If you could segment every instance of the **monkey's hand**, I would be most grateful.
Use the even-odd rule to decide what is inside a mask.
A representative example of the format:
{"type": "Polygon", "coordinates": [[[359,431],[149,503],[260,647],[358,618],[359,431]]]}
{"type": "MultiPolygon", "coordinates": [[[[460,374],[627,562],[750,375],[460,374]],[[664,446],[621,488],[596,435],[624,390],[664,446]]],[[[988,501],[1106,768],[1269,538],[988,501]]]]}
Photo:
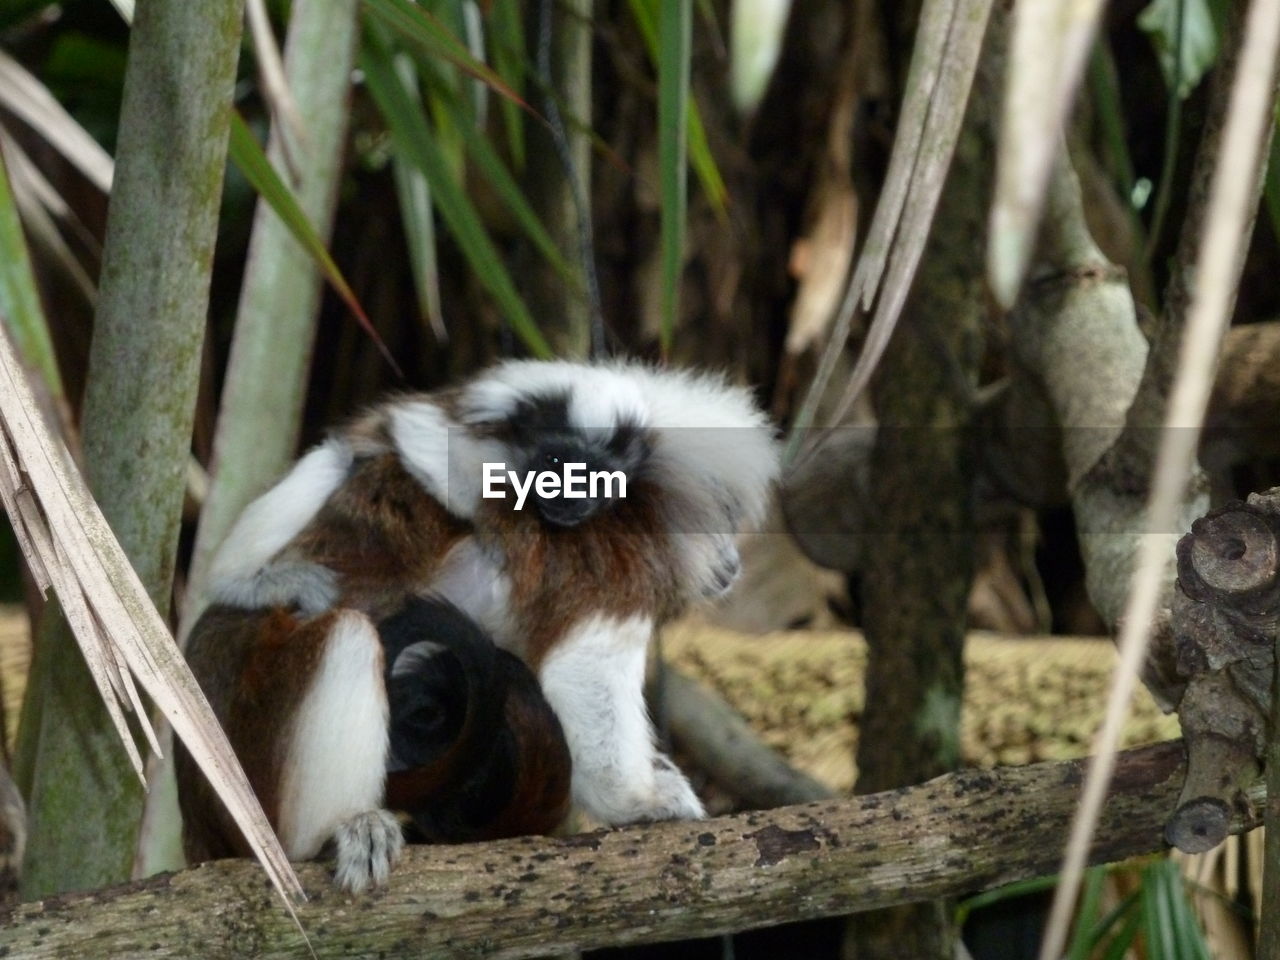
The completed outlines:
{"type": "Polygon", "coordinates": [[[690,533],[683,537],[683,562],[691,582],[690,599],[714,600],[723,596],[734,586],[742,571],[741,560],[735,537],[725,533],[690,533]]]}
{"type": "Polygon", "coordinates": [[[306,561],[277,560],[269,563],[250,575],[226,580],[213,586],[212,595],[217,602],[240,608],[253,609],[280,606],[285,607],[296,606],[304,616],[315,616],[332,608],[337,601],[339,591],[337,576],[332,570],[319,564],[306,561]]]}
{"type": "Polygon", "coordinates": [[[400,856],[404,843],[401,827],[392,813],[379,808],[358,814],[339,825],[333,836],[336,852],[334,883],[341,889],[351,893],[361,894],[371,887],[385,886],[391,868],[400,856]]]}

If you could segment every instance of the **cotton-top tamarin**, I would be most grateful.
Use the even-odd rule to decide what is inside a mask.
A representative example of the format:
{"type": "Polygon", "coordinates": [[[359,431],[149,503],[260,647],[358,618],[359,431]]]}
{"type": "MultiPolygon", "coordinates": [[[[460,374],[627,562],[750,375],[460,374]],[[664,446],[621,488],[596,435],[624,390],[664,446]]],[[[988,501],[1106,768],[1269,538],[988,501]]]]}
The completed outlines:
{"type": "MultiPolygon", "coordinates": [[[[604,824],[704,815],[687,779],[657,750],[642,692],[648,642],[656,626],[698,600],[723,594],[739,574],[736,534],[760,520],[778,468],[771,428],[747,393],[714,376],[637,364],[516,361],[495,366],[454,389],[392,399],[359,418],[301,459],[284,479],[247,508],[214,559],[210,608],[194,630],[189,657],[242,759],[268,755],[271,762],[248,763],[250,778],[292,857],[310,858],[331,838],[336,842],[339,883],[354,889],[381,880],[402,839],[384,804],[410,812],[451,806],[442,780],[420,773],[415,796],[403,795],[405,752],[425,744],[409,764],[425,770],[447,754],[457,776],[478,748],[453,749],[464,727],[484,714],[495,736],[509,738],[508,761],[538,775],[471,778],[535,787],[545,813],[484,830],[476,822],[455,830],[448,814],[421,817],[432,840],[543,830],[563,809],[551,722],[557,717],[572,762],[571,799],[604,824]],[[502,659],[504,714],[496,719],[479,706],[474,652],[494,643],[524,666],[502,659]],[[432,662],[457,682],[403,680],[432,662]],[[538,737],[521,739],[524,714],[540,717],[538,737]],[[573,470],[584,482],[583,496],[565,496],[573,470]],[[414,704],[397,717],[397,696],[414,704]],[[445,719],[431,719],[433,697],[445,719]],[[473,654],[458,656],[460,636],[473,654]]],[[[188,763],[182,784],[189,835],[229,833],[188,763]]],[[[227,851],[206,841],[191,850],[227,851]]]]}

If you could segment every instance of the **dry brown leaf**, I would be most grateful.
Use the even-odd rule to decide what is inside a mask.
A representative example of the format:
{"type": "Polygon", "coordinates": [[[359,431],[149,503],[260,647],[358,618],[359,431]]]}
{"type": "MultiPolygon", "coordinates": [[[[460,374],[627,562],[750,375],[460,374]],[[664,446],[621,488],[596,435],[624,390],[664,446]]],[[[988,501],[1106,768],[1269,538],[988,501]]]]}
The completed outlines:
{"type": "Polygon", "coordinates": [[[103,193],[110,193],[113,173],[113,163],[110,156],[58,102],[46,87],[13,58],[0,51],[0,104],[28,124],[78,168],[103,193]]]}
{"type": "Polygon", "coordinates": [[[121,700],[133,707],[154,748],[155,741],[131,678],[136,677],[175,729],[241,829],[277,890],[287,899],[304,897],[299,883],[223,733],[173,639],[62,444],[55,440],[39,413],[6,332],[0,338],[0,497],[39,582],[53,586],[135,769],[142,775],[141,758],[123,720],[121,700]]]}
{"type": "Polygon", "coordinates": [[[810,424],[849,336],[853,317],[860,305],[865,311],[879,295],[876,311],[860,355],[833,421],[837,425],[867,384],[890,338],[922,254],[963,118],[991,8],[991,0],[926,0],[917,32],[902,111],[886,180],[859,261],[841,304],[830,339],[797,420],[788,455],[794,455],[797,439],[810,424]]]}

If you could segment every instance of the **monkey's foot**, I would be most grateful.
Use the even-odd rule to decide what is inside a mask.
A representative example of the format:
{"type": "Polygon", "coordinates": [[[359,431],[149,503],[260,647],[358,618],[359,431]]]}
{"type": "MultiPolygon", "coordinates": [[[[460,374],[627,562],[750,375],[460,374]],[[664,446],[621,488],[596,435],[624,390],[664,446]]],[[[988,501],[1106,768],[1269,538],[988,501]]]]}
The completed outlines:
{"type": "Polygon", "coordinates": [[[343,822],[335,831],[336,861],[334,881],[339,888],[352,893],[363,893],[368,889],[385,885],[391,868],[397,860],[404,846],[403,834],[396,818],[387,810],[380,809],[363,812],[343,822]]]}
{"type": "Polygon", "coordinates": [[[654,758],[654,796],[657,807],[647,819],[657,820],[676,819],[701,819],[706,817],[705,809],[685,776],[667,756],[660,754],[654,758]]]}
{"type": "Polygon", "coordinates": [[[640,783],[638,776],[629,782],[615,776],[588,776],[580,768],[575,771],[574,802],[595,820],[610,826],[678,819],[701,819],[706,816],[704,808],[687,780],[671,760],[664,755],[658,754],[645,763],[652,771],[640,783]]]}

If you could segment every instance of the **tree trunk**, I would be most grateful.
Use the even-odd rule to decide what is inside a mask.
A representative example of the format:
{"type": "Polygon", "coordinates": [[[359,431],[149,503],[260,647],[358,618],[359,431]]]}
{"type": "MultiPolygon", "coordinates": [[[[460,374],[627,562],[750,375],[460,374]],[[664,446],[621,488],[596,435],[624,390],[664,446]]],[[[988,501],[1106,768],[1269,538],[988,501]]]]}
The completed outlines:
{"type": "MultiPolygon", "coordinates": [[[[180,617],[180,641],[204,608],[205,581],[212,556],[241,510],[283,472],[295,454],[305,398],[322,281],[314,263],[264,199],[259,199],[215,436],[210,492],[202,509],[180,617]]],[[[294,187],[298,202],[323,239],[329,235],[346,142],[352,70],[358,33],[358,3],[353,0],[300,0],[292,6],[285,57],[286,78],[305,126],[301,142],[296,145],[299,176],[294,187]]],[[[165,749],[165,759],[151,758],[148,767],[149,790],[134,873],[136,877],[181,867],[180,824],[171,757],[172,732],[161,719],[158,734],[165,749]]],[[[273,124],[268,156],[279,171],[286,167],[279,122],[273,124]]]]}
{"type": "MultiPolygon", "coordinates": [[[[177,4],[161,0],[138,0],[120,122],[118,156],[86,391],[83,436],[88,483],[156,606],[164,613],[169,607],[226,150],[230,104],[241,31],[243,0],[177,4]]],[[[143,796],[70,633],[62,626],[42,632],[23,719],[23,743],[30,775],[31,832],[23,875],[23,894],[31,898],[60,890],[94,888],[129,876],[143,796]]]]}
{"type": "MultiPolygon", "coordinates": [[[[874,384],[874,401],[879,424],[872,464],[871,505],[874,521],[863,583],[864,625],[869,649],[866,707],[859,740],[857,793],[868,793],[924,781],[958,766],[960,710],[963,693],[963,643],[973,568],[973,481],[977,469],[972,425],[986,305],[983,264],[999,77],[988,45],[914,288],[874,384]]],[[[864,960],[883,958],[938,960],[952,957],[954,936],[950,905],[935,901],[858,918],[851,924],[844,955],[864,960]]]]}

